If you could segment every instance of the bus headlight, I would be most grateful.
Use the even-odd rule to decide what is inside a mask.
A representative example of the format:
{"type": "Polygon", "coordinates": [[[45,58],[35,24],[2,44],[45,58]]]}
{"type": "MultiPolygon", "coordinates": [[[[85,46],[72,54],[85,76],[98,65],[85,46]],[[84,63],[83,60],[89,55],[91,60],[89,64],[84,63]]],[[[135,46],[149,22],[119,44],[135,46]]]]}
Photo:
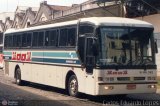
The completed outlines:
{"type": "Polygon", "coordinates": [[[156,85],[148,85],[148,89],[149,88],[153,89],[156,88],[156,85]]]}
{"type": "Polygon", "coordinates": [[[111,90],[115,88],[112,86],[105,86],[104,89],[107,90],[111,90]]]}

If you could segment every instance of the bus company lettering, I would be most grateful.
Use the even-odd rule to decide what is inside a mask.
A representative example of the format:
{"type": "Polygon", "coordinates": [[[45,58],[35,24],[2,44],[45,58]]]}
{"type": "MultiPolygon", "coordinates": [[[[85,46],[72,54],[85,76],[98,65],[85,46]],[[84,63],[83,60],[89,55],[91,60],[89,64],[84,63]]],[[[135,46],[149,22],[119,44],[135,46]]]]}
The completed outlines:
{"type": "Polygon", "coordinates": [[[31,61],[31,52],[24,53],[20,53],[12,52],[12,60],[26,61],[31,61]]]}
{"type": "Polygon", "coordinates": [[[75,64],[77,62],[73,60],[66,60],[66,64],[67,63],[75,64]]]}
{"type": "Polygon", "coordinates": [[[128,74],[127,70],[123,70],[125,71],[107,71],[107,75],[127,75],[128,74]]]}

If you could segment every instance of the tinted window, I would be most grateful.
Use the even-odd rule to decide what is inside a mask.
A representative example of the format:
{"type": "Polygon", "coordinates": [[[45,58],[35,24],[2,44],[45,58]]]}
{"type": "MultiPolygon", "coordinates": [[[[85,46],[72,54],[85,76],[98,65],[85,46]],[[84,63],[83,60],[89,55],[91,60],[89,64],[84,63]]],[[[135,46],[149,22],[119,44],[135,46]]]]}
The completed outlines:
{"type": "Polygon", "coordinates": [[[13,47],[16,47],[17,45],[17,37],[14,33],[13,35],[13,47]]]}
{"type": "Polygon", "coordinates": [[[38,47],[43,46],[43,44],[44,32],[35,32],[33,33],[32,46],[34,47],[38,47]]]}
{"type": "Polygon", "coordinates": [[[22,36],[22,47],[30,47],[31,45],[31,39],[32,33],[23,33],[22,36]]]}
{"type": "Polygon", "coordinates": [[[23,33],[22,36],[22,47],[26,47],[27,46],[26,42],[27,44],[26,40],[27,42],[27,33],[23,33]]]}
{"type": "Polygon", "coordinates": [[[38,46],[43,46],[44,33],[45,32],[39,32],[38,37],[38,46]]]}
{"type": "Polygon", "coordinates": [[[67,46],[75,46],[76,36],[76,28],[72,28],[68,29],[68,35],[67,42],[67,46]]]}
{"type": "Polygon", "coordinates": [[[67,29],[62,29],[61,28],[60,33],[59,46],[75,46],[76,36],[76,28],[65,28],[67,29]]]}
{"type": "Polygon", "coordinates": [[[58,30],[48,30],[50,31],[46,31],[45,34],[45,46],[57,46],[58,40],[58,30]]]}
{"type": "Polygon", "coordinates": [[[13,42],[12,35],[10,35],[9,38],[8,42],[9,40],[8,44],[9,42],[9,47],[12,47],[13,42]]]}
{"type": "Polygon", "coordinates": [[[24,33],[20,34],[13,34],[13,36],[9,35],[8,34],[5,38],[5,47],[9,48],[13,48],[14,46],[14,48],[27,47],[31,45],[31,33],[24,33]]]}
{"type": "Polygon", "coordinates": [[[46,31],[45,34],[45,46],[49,46],[49,31],[46,31]]]}
{"type": "Polygon", "coordinates": [[[19,34],[15,36],[17,36],[16,48],[17,47],[21,47],[22,39],[21,37],[23,36],[20,34],[19,34]]]}
{"type": "Polygon", "coordinates": [[[93,26],[89,26],[81,25],[80,28],[79,34],[80,34],[93,33],[94,29],[94,27],[93,26]]]}
{"type": "Polygon", "coordinates": [[[33,32],[33,33],[32,46],[35,47],[39,46],[38,45],[38,32],[33,32]]]}
{"type": "Polygon", "coordinates": [[[5,39],[4,46],[6,48],[11,48],[13,46],[13,42],[12,35],[7,35],[6,37],[5,35],[5,39]]]}
{"type": "Polygon", "coordinates": [[[66,46],[67,44],[67,29],[62,29],[61,28],[60,33],[59,46],[66,46]]]}
{"type": "Polygon", "coordinates": [[[7,48],[8,46],[8,44],[9,36],[5,36],[4,47],[7,48]]]}
{"type": "Polygon", "coordinates": [[[3,42],[3,33],[0,33],[0,44],[4,43],[3,42]]]}
{"type": "Polygon", "coordinates": [[[52,46],[56,46],[57,45],[58,35],[57,30],[54,30],[50,31],[50,32],[49,36],[50,34],[49,41],[49,45],[52,46]]]}
{"type": "Polygon", "coordinates": [[[28,47],[32,46],[31,45],[32,33],[27,33],[26,46],[28,47]]]}

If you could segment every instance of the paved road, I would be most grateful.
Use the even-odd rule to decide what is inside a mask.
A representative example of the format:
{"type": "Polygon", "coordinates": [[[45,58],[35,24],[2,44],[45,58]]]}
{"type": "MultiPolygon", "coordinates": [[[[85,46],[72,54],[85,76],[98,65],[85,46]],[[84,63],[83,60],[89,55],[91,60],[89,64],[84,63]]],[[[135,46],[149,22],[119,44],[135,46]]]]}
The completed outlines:
{"type": "Polygon", "coordinates": [[[112,106],[116,105],[117,106],[121,105],[122,106],[126,106],[130,105],[131,106],[134,104],[137,106],[142,106],[140,105],[147,106],[160,106],[160,90],[157,91],[157,94],[148,94],[128,95],[127,97],[123,98],[115,96],[101,96],[95,97],[87,95],[83,95],[79,98],[75,98],[68,96],[64,90],[55,88],[53,87],[44,86],[36,84],[31,84],[24,86],[17,86],[11,78],[4,76],[3,72],[4,71],[0,70],[0,106],[2,105],[2,106],[7,103],[10,105],[15,105],[36,106],[34,105],[41,106],[54,106],[52,105],[59,106],[68,106],[66,105],[73,106],[88,106],[107,105],[112,106]]]}

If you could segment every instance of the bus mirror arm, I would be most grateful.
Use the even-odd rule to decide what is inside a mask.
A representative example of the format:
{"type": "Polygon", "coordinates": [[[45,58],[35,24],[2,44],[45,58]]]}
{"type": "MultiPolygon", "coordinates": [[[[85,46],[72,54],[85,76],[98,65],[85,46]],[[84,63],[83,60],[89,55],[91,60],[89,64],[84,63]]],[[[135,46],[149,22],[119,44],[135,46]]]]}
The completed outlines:
{"type": "Polygon", "coordinates": [[[157,40],[156,39],[154,43],[155,47],[155,53],[159,53],[158,52],[157,40]]]}
{"type": "Polygon", "coordinates": [[[86,54],[85,61],[86,59],[85,65],[86,63],[86,70],[88,73],[92,73],[93,71],[93,69],[96,65],[96,58],[98,55],[98,51],[99,51],[98,47],[97,38],[95,37],[88,37],[87,40],[87,46],[89,47],[86,47],[86,54]],[[91,49],[89,50],[87,50],[87,49],[91,49]]]}

